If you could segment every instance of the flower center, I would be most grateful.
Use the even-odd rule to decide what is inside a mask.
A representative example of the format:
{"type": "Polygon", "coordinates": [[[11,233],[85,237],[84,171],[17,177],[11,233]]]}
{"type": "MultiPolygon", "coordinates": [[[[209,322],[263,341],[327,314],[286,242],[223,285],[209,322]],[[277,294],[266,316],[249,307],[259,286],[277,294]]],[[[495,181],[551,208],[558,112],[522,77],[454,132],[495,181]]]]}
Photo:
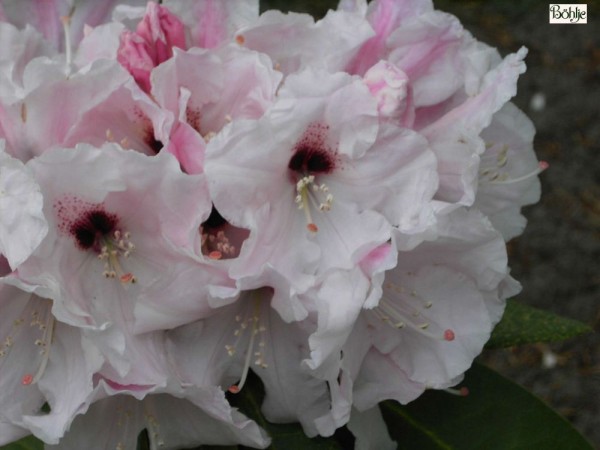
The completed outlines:
{"type": "Polygon", "coordinates": [[[130,233],[119,228],[119,220],[118,215],[106,212],[102,204],[93,204],[82,200],[76,197],[66,197],[58,201],[54,205],[59,221],[58,227],[60,231],[71,236],[79,249],[83,251],[90,251],[96,254],[99,260],[104,261],[103,275],[107,278],[117,278],[124,284],[131,284],[137,281],[136,277],[130,272],[123,270],[121,263],[123,258],[128,258],[135,248],[130,239],[130,233]]]}
{"type": "MultiPolygon", "coordinates": [[[[481,164],[482,169],[480,170],[479,177],[480,182],[491,184],[510,184],[520,182],[536,176],[548,168],[549,164],[545,161],[540,161],[537,168],[528,173],[516,178],[511,178],[510,174],[505,170],[503,171],[509,160],[508,150],[511,148],[507,145],[503,145],[496,152],[492,151],[482,157],[481,164]]],[[[494,149],[495,143],[486,143],[486,150],[494,149]]]]}
{"type": "Polygon", "coordinates": [[[117,216],[107,213],[101,209],[94,209],[87,212],[71,225],[71,232],[79,248],[83,250],[91,249],[97,252],[102,248],[102,243],[104,238],[116,229],[117,225],[117,216]]]}
{"type": "Polygon", "coordinates": [[[311,146],[307,144],[301,144],[295,148],[295,152],[288,164],[288,168],[294,172],[306,174],[324,174],[331,173],[335,166],[333,158],[326,149],[311,146]]]}
{"type": "Polygon", "coordinates": [[[128,258],[135,247],[130,240],[130,233],[121,231],[118,227],[118,219],[116,215],[108,213],[99,208],[88,211],[78,220],[73,223],[71,227],[71,232],[76,242],[80,249],[85,250],[90,249],[98,253],[98,258],[105,262],[103,274],[106,278],[118,278],[124,284],[131,283],[135,283],[136,279],[130,272],[126,272],[122,269],[119,258],[121,257],[128,258]]]}
{"type": "Polygon", "coordinates": [[[311,206],[322,212],[326,212],[330,210],[333,202],[333,195],[329,191],[328,187],[324,184],[316,184],[314,175],[304,175],[296,184],[296,194],[295,201],[299,209],[304,210],[308,230],[314,233],[318,231],[318,226],[314,223],[311,212],[311,206]]]}
{"type": "Polygon", "coordinates": [[[298,143],[293,147],[293,154],[288,163],[288,168],[291,180],[296,184],[296,192],[295,201],[299,209],[303,210],[307,221],[307,229],[313,233],[317,232],[318,228],[312,218],[311,207],[318,211],[325,212],[331,209],[333,198],[325,184],[315,181],[318,176],[330,174],[335,170],[338,163],[336,152],[326,144],[329,126],[313,122],[308,128],[298,143]]]}
{"type": "Polygon", "coordinates": [[[213,205],[210,215],[207,220],[202,223],[200,231],[201,233],[201,253],[214,260],[236,258],[239,254],[240,246],[249,235],[249,231],[232,225],[225,219],[213,205]]]}
{"type": "Polygon", "coordinates": [[[248,293],[251,297],[251,304],[245,316],[241,315],[236,315],[235,320],[238,325],[234,332],[235,339],[235,343],[224,345],[229,356],[232,357],[237,354],[239,344],[244,339],[248,339],[243,367],[239,382],[229,387],[228,391],[234,394],[239,393],[243,387],[247,379],[248,373],[253,361],[254,365],[264,369],[269,367],[265,360],[264,349],[266,343],[264,335],[267,329],[261,322],[261,305],[263,301],[262,296],[265,292],[265,289],[259,289],[248,293]]]}
{"type": "Polygon", "coordinates": [[[131,272],[125,272],[122,268],[119,259],[121,256],[127,259],[135,247],[130,240],[130,232],[123,233],[119,230],[115,230],[112,236],[104,236],[100,239],[103,244],[98,259],[105,261],[103,275],[107,278],[119,278],[122,284],[136,283],[137,279],[131,272]]]}
{"type": "Polygon", "coordinates": [[[408,328],[433,339],[438,340],[452,341],[456,338],[453,329],[443,329],[427,321],[422,313],[432,308],[433,302],[423,300],[415,290],[413,290],[407,293],[405,289],[391,282],[385,282],[384,287],[383,294],[377,307],[373,309],[374,314],[381,320],[389,325],[398,329],[408,328]]]}

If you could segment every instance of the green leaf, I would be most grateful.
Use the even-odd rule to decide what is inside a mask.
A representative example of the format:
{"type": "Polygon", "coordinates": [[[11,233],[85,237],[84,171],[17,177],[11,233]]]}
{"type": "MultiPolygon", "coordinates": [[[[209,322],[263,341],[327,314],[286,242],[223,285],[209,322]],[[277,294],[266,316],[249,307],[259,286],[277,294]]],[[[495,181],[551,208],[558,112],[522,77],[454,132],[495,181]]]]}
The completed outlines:
{"type": "Polygon", "coordinates": [[[500,348],[529,343],[561,341],[593,331],[590,327],[578,321],[562,317],[549,312],[528,306],[513,300],[509,300],[503,318],[494,330],[486,348],[500,348]]]}
{"type": "Polygon", "coordinates": [[[260,409],[264,395],[264,389],[258,377],[251,373],[243,389],[237,394],[230,397],[231,403],[240,408],[240,410],[250,418],[254,420],[264,429],[268,432],[272,439],[272,444],[269,448],[275,450],[341,450],[341,447],[335,438],[324,438],[320,437],[312,438],[308,438],[304,433],[301,426],[297,423],[291,424],[274,424],[267,421],[263,416],[260,409]]]}
{"type": "Polygon", "coordinates": [[[399,449],[439,450],[469,450],[473,449],[500,450],[549,449],[593,450],[592,446],[565,420],[536,397],[521,387],[482,365],[475,364],[467,374],[463,384],[471,391],[467,397],[460,397],[441,391],[429,391],[406,407],[390,400],[381,404],[382,411],[392,437],[397,440],[399,449]]]}
{"type": "Polygon", "coordinates": [[[1,447],[0,446],[0,450],[44,450],[44,445],[41,441],[36,438],[32,436],[28,436],[18,441],[1,447]]]}

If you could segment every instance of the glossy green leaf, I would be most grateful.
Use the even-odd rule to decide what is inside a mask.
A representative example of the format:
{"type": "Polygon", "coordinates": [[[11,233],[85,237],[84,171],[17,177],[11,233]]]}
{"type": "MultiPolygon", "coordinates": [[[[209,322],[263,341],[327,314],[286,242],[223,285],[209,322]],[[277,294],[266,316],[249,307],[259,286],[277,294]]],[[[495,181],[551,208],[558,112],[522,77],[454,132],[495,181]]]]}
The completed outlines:
{"type": "Polygon", "coordinates": [[[462,385],[468,387],[470,394],[464,398],[441,391],[429,391],[415,401],[405,406],[389,401],[380,405],[391,435],[399,444],[398,449],[441,450],[473,450],[478,449],[497,450],[548,449],[593,450],[590,444],[563,418],[526,390],[486,367],[475,364],[467,374],[462,385]]]}
{"type": "Polygon", "coordinates": [[[578,321],[556,315],[550,312],[531,307],[510,299],[503,318],[494,330],[486,348],[498,348],[537,342],[549,342],[565,340],[592,331],[590,327],[578,321]]]}
{"type": "Polygon", "coordinates": [[[32,436],[28,436],[18,441],[1,447],[0,446],[0,450],[44,450],[44,444],[39,440],[32,436]]]}

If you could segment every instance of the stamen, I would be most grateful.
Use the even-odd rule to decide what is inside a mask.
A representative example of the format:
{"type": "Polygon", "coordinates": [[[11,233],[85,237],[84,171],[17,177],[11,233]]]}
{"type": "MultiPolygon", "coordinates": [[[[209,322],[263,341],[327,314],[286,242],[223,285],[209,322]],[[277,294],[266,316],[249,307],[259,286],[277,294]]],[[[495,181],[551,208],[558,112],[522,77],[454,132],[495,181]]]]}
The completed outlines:
{"type": "Polygon", "coordinates": [[[98,258],[105,261],[103,275],[107,278],[113,279],[118,277],[120,282],[124,285],[129,284],[136,284],[137,278],[130,272],[125,272],[122,267],[119,258],[121,257],[128,258],[135,248],[134,244],[129,240],[130,236],[129,232],[122,233],[119,229],[114,231],[112,238],[105,236],[100,239],[102,246],[98,258]]]}
{"type": "Polygon", "coordinates": [[[267,368],[268,366],[265,361],[262,349],[266,345],[262,337],[258,345],[258,350],[254,350],[255,346],[256,336],[265,332],[266,328],[260,324],[260,316],[261,298],[259,297],[261,290],[254,292],[254,298],[253,315],[243,320],[241,316],[236,316],[236,321],[241,325],[233,332],[236,337],[236,341],[234,345],[226,345],[225,347],[229,356],[235,355],[238,342],[250,323],[251,325],[249,341],[246,349],[246,353],[240,381],[236,384],[232,385],[228,388],[229,392],[235,394],[239,393],[243,387],[247,379],[253,356],[255,357],[254,364],[262,368],[267,368]]]}
{"type": "MultiPolygon", "coordinates": [[[[509,149],[510,149],[508,145],[503,145],[497,153],[494,161],[490,161],[493,157],[494,152],[483,156],[481,165],[485,168],[480,171],[480,180],[492,184],[510,184],[526,180],[530,178],[538,175],[549,167],[549,164],[545,161],[540,161],[537,168],[526,174],[517,178],[510,178],[510,174],[505,171],[499,171],[507,165],[509,156],[508,153],[509,149]]],[[[493,143],[486,143],[486,151],[492,148],[497,144],[492,142],[493,143]]]]}
{"type": "Polygon", "coordinates": [[[252,357],[252,351],[255,337],[258,332],[257,325],[258,321],[258,317],[254,316],[253,328],[250,334],[250,338],[246,353],[244,365],[241,379],[237,385],[230,386],[229,391],[233,393],[239,393],[246,381],[249,370],[251,357],[252,357]]]}
{"type": "Polygon", "coordinates": [[[324,184],[315,184],[315,175],[304,175],[296,184],[296,190],[297,194],[294,201],[298,204],[298,208],[303,210],[307,221],[307,228],[310,232],[315,233],[318,231],[318,227],[313,221],[310,209],[310,204],[312,204],[318,211],[325,212],[329,211],[333,202],[333,195],[329,193],[328,187],[324,184]],[[319,194],[321,197],[320,201],[316,198],[319,194]]]}
{"type": "Polygon", "coordinates": [[[202,253],[206,255],[211,259],[216,260],[228,258],[233,258],[237,256],[237,247],[233,245],[223,229],[217,231],[208,224],[201,226],[201,247],[202,253]]]}
{"type": "Polygon", "coordinates": [[[40,354],[43,356],[37,371],[34,375],[29,373],[23,376],[21,382],[24,386],[35,384],[40,380],[44,373],[48,363],[53,336],[55,320],[49,309],[48,311],[48,317],[45,323],[39,320],[39,314],[36,310],[32,314],[33,319],[30,325],[33,326],[38,326],[39,330],[43,330],[42,338],[34,341],[34,345],[41,347],[40,354]]]}
{"type": "Polygon", "coordinates": [[[65,72],[69,76],[70,72],[72,57],[71,43],[70,32],[71,16],[62,16],[60,19],[62,23],[64,32],[65,42],[66,63],[65,72]]]}
{"type": "Polygon", "coordinates": [[[520,177],[516,178],[508,178],[508,174],[498,174],[489,181],[492,184],[510,184],[520,182],[536,176],[543,172],[544,170],[548,169],[549,165],[546,161],[540,161],[536,169],[520,177]]]}
{"type": "Polygon", "coordinates": [[[158,421],[155,416],[144,408],[145,409],[144,413],[147,425],[147,429],[152,438],[152,442],[155,442],[158,447],[164,447],[164,442],[160,436],[160,425],[158,421]]]}
{"type": "MultiPolygon", "coordinates": [[[[114,437],[117,442],[114,450],[127,450],[131,446],[126,446],[123,442],[129,442],[128,434],[135,425],[131,423],[135,417],[136,425],[138,416],[131,408],[118,403],[112,412],[112,417],[114,437]]],[[[151,442],[155,445],[151,448],[155,449],[161,446],[159,439],[157,439],[158,433],[154,435],[152,427],[155,425],[158,430],[158,421],[154,420],[154,422],[149,418],[153,416],[148,411],[150,400],[140,400],[143,410],[143,416],[146,421],[145,427],[149,437],[152,436],[151,442]]],[[[123,389],[127,387],[102,377],[112,388],[113,384],[116,389],[123,389]]]]}
{"type": "Polygon", "coordinates": [[[13,333],[15,333],[17,328],[23,324],[24,320],[23,319],[19,319],[14,321],[13,326],[11,332],[0,345],[0,358],[7,356],[10,352],[12,347],[14,344],[13,333]]]}
{"type": "Polygon", "coordinates": [[[404,287],[398,286],[391,282],[386,282],[384,286],[384,294],[380,300],[379,304],[373,311],[376,316],[384,322],[398,329],[408,328],[428,337],[437,340],[454,341],[456,337],[455,332],[451,329],[446,329],[441,332],[430,331],[431,323],[426,321],[416,322],[416,319],[422,316],[424,312],[432,308],[433,304],[431,301],[422,301],[416,291],[412,290],[406,295],[407,291],[404,287]],[[410,306],[418,301],[422,310],[410,306]],[[392,299],[386,295],[395,295],[392,299]]]}
{"type": "Polygon", "coordinates": [[[504,167],[507,164],[508,160],[508,153],[509,147],[508,145],[504,145],[497,155],[497,167],[500,168],[504,167]]]}

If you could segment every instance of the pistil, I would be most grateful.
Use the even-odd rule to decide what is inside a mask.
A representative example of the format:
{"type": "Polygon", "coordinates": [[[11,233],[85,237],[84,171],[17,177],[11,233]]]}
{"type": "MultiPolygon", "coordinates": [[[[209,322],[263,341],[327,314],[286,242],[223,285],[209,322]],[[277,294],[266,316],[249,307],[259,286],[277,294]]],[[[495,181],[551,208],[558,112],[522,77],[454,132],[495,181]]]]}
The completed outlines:
{"type": "Polygon", "coordinates": [[[136,248],[130,240],[130,233],[126,232],[122,234],[120,230],[115,230],[111,239],[106,237],[101,238],[102,245],[100,253],[97,257],[105,262],[103,274],[106,278],[119,278],[119,281],[124,284],[134,284],[137,280],[135,276],[130,272],[125,272],[120,264],[119,257],[128,258],[131,252],[136,248]]]}
{"type": "Polygon", "coordinates": [[[451,341],[455,340],[455,332],[451,329],[446,329],[440,333],[430,331],[431,323],[425,320],[416,320],[422,316],[421,311],[411,306],[411,303],[418,302],[424,310],[432,309],[433,303],[429,301],[421,301],[415,291],[411,291],[408,296],[404,294],[406,290],[388,281],[385,285],[386,289],[378,305],[373,311],[379,319],[393,327],[399,329],[408,328],[432,339],[439,340],[451,341]],[[387,297],[392,290],[399,297],[393,298],[387,297]]]}
{"type": "Polygon", "coordinates": [[[30,326],[36,326],[43,332],[41,339],[34,340],[34,344],[40,348],[41,361],[35,374],[28,373],[23,376],[21,382],[24,386],[36,384],[40,380],[44,373],[48,363],[49,359],[54,330],[55,320],[51,312],[48,308],[46,321],[40,321],[39,313],[35,309],[32,313],[32,319],[30,326]]]}
{"type": "Polygon", "coordinates": [[[261,301],[260,295],[261,289],[251,294],[253,298],[252,313],[249,317],[244,318],[238,314],[235,319],[239,326],[234,332],[234,336],[236,336],[236,340],[234,344],[225,346],[227,352],[229,356],[234,356],[237,352],[237,347],[240,340],[246,333],[247,329],[249,332],[249,339],[244,360],[244,364],[239,382],[229,387],[228,391],[234,394],[239,393],[245,384],[254,357],[254,365],[263,368],[269,367],[264,358],[263,349],[266,344],[263,336],[258,343],[258,349],[255,349],[256,340],[258,336],[266,332],[266,327],[261,324],[260,317],[260,313],[261,301]]]}
{"type": "Polygon", "coordinates": [[[60,17],[64,32],[65,46],[65,59],[66,57],[65,66],[65,73],[67,76],[70,75],[72,59],[72,53],[70,33],[71,17],[70,15],[60,17]]]}
{"type": "Polygon", "coordinates": [[[324,184],[316,184],[314,175],[304,175],[296,184],[296,193],[295,201],[299,209],[303,210],[307,223],[307,229],[313,233],[318,231],[318,226],[314,223],[311,212],[311,205],[321,212],[326,212],[330,210],[333,202],[333,195],[329,193],[328,187],[324,184]],[[322,198],[317,198],[318,195],[322,198]]]}
{"type": "MultiPolygon", "coordinates": [[[[507,171],[502,171],[508,163],[509,159],[509,155],[508,153],[510,149],[508,145],[503,145],[501,149],[496,153],[495,161],[491,162],[489,160],[491,155],[482,160],[481,166],[484,167],[480,172],[479,177],[480,181],[492,184],[509,184],[521,182],[538,175],[549,167],[549,164],[545,161],[540,161],[535,169],[517,178],[511,178],[507,171]]],[[[488,150],[497,144],[489,143],[486,146],[488,150]]]]}

